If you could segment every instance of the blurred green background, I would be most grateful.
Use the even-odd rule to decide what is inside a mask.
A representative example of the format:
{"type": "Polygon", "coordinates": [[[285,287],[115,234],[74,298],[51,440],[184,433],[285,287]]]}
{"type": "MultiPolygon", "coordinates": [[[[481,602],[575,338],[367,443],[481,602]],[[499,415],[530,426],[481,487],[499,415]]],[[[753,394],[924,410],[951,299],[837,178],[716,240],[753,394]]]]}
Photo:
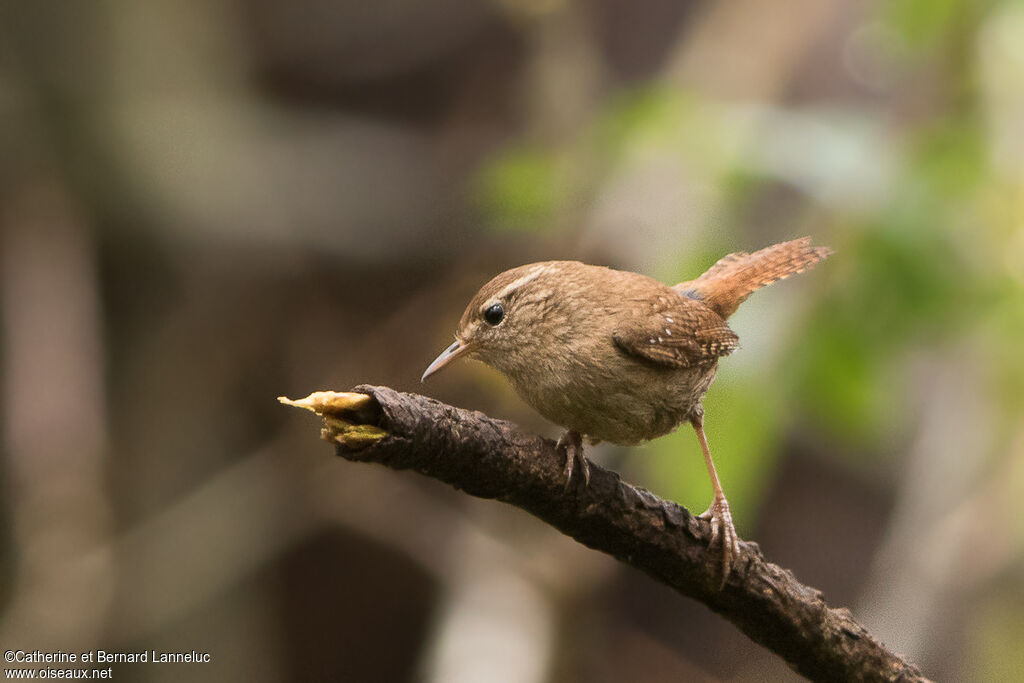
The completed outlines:
{"type": "MultiPolygon", "coordinates": [[[[1024,680],[1024,4],[1018,2],[785,0],[677,3],[672,0],[384,0],[376,3],[266,0],[64,2],[0,0],[0,488],[0,644],[5,649],[210,651],[210,665],[116,665],[120,681],[791,681],[796,674],[710,612],[500,503],[474,500],[419,476],[335,460],[309,417],[279,406],[274,397],[372,383],[425,393],[557,436],[486,367],[464,362],[420,386],[422,369],[449,341],[466,300],[496,272],[530,261],[571,258],[644,272],[670,283],[692,278],[723,255],[807,234],[837,253],[813,271],[757,293],[732,318],[743,348],[724,361],[706,402],[708,435],[740,532],[939,681],[1024,680]]],[[[637,448],[592,447],[590,457],[698,513],[710,502],[711,488],[691,429],[637,448]]]]}

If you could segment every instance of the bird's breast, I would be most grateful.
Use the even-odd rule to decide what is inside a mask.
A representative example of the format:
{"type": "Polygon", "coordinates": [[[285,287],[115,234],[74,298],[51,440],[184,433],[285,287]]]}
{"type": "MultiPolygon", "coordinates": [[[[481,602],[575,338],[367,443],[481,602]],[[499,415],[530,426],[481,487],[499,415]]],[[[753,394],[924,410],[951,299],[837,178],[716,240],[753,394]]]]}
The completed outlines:
{"type": "Polygon", "coordinates": [[[671,368],[653,367],[621,355],[615,348],[608,351],[617,354],[613,362],[596,362],[593,357],[575,356],[572,349],[565,349],[558,363],[551,363],[541,372],[508,377],[519,396],[547,419],[563,427],[574,430],[591,438],[622,445],[631,445],[669,433],[690,417],[713,380],[716,368],[671,368]]]}

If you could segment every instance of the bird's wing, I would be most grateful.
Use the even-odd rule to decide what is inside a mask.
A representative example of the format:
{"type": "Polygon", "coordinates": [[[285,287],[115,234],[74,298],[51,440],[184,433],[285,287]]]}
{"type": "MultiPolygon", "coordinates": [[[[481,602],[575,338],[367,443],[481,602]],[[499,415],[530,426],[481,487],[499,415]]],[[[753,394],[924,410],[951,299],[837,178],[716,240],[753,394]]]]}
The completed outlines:
{"type": "Polygon", "coordinates": [[[614,343],[625,353],[665,367],[682,368],[711,364],[719,357],[729,354],[738,347],[738,337],[728,326],[724,319],[700,301],[668,291],[665,296],[644,302],[641,312],[613,332],[614,343]]]}

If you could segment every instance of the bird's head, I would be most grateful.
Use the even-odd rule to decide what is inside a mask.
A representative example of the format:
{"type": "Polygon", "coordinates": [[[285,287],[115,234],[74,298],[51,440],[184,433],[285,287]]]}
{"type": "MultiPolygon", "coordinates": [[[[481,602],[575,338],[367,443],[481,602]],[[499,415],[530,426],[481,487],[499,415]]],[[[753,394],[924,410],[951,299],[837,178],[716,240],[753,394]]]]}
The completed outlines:
{"type": "Polygon", "coordinates": [[[479,360],[508,375],[514,374],[522,364],[531,362],[531,356],[536,353],[540,344],[550,343],[552,331],[565,328],[563,297],[556,296],[556,286],[562,279],[562,273],[577,263],[552,261],[521,266],[499,274],[482,287],[469,303],[462,316],[455,336],[456,340],[429,365],[421,378],[425,380],[458,358],[465,356],[479,360]]]}

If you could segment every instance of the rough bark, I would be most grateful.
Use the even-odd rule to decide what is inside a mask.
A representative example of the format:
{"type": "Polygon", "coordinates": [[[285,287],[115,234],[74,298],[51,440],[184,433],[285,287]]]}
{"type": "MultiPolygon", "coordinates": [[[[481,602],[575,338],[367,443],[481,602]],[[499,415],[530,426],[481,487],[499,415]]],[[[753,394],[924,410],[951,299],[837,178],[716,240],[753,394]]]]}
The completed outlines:
{"type": "Polygon", "coordinates": [[[918,669],[880,644],[845,608],[829,608],[819,590],[801,584],[789,571],[767,561],[755,543],[741,542],[741,554],[724,587],[720,589],[720,552],[709,551],[710,524],[691,515],[685,508],[622,481],[617,474],[591,463],[590,485],[566,487],[563,473],[564,457],[551,440],[524,433],[511,423],[447,405],[423,396],[397,392],[387,387],[363,386],[353,391],[373,398],[341,409],[316,411],[327,414],[324,436],[336,443],[337,454],[351,461],[380,463],[395,469],[409,469],[440,480],[471,495],[500,500],[523,509],[585,545],[608,554],[643,571],[682,594],[699,601],[729,620],[751,639],[781,656],[797,673],[816,681],[927,681],[918,669]]]}

